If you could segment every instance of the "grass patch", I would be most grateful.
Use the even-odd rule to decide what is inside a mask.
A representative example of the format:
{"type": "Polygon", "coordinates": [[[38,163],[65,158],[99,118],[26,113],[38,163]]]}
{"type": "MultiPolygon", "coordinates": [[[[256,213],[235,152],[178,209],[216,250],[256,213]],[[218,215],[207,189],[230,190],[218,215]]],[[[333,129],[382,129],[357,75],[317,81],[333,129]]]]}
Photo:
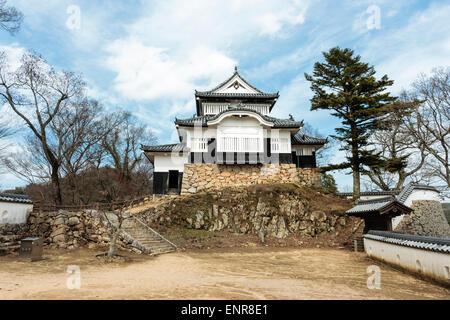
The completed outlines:
{"type": "Polygon", "coordinates": [[[188,242],[198,241],[199,242],[213,237],[213,234],[210,232],[205,230],[201,230],[186,228],[179,226],[174,226],[167,229],[165,236],[169,240],[178,246],[184,245],[188,242]]]}

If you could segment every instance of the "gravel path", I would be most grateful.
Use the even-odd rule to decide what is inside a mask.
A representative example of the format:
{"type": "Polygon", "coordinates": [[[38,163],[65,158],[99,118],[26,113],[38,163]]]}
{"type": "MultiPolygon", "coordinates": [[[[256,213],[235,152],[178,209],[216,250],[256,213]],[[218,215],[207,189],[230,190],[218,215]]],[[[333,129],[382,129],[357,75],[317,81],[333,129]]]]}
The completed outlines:
{"type": "Polygon", "coordinates": [[[293,249],[261,247],[257,248],[237,248],[183,251],[154,257],[125,254],[132,258],[132,262],[103,263],[94,256],[102,251],[91,249],[81,249],[73,251],[49,250],[44,251],[45,260],[31,263],[19,262],[17,256],[0,257],[0,299],[450,299],[450,291],[444,288],[416,278],[370,260],[362,253],[356,253],[343,249],[293,249]],[[368,290],[366,283],[368,276],[367,267],[375,264],[381,267],[381,289],[368,290]],[[69,274],[65,272],[68,265],[79,265],[81,272],[81,288],[68,290],[66,284],[69,274]]]}

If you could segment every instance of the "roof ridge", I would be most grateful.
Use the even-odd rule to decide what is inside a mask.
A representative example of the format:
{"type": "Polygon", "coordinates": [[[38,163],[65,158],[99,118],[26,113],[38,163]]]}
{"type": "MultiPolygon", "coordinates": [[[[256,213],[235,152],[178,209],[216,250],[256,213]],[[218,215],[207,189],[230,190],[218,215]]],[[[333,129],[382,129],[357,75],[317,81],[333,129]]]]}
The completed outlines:
{"type": "Polygon", "coordinates": [[[308,144],[312,145],[315,144],[324,144],[328,142],[328,138],[323,138],[311,136],[305,134],[301,132],[301,129],[299,129],[296,133],[292,135],[293,139],[297,140],[297,145],[308,144]]]}
{"type": "Polygon", "coordinates": [[[414,189],[425,189],[434,191],[439,192],[435,187],[427,185],[414,183],[410,182],[401,190],[397,197],[397,200],[402,203],[404,203],[414,189]]]}
{"type": "Polygon", "coordinates": [[[7,193],[9,192],[0,192],[0,196],[4,196],[19,197],[27,198],[29,197],[25,194],[7,193]]]}
{"type": "MultiPolygon", "coordinates": [[[[237,75],[241,80],[251,88],[258,92],[257,93],[253,93],[253,95],[263,94],[264,95],[271,95],[276,93],[267,93],[262,91],[251,84],[244,78],[241,75],[238,71],[236,65],[233,74],[228,78],[212,89],[210,90],[203,91],[199,91],[195,90],[195,94],[199,93],[202,94],[212,93],[214,92],[213,91],[217,90],[223,86],[237,75]]],[[[230,94],[232,95],[234,93],[220,93],[223,94],[230,94]]],[[[219,93],[214,93],[215,94],[221,94],[219,93]]],[[[276,94],[278,95],[278,91],[276,94]]]]}
{"type": "Polygon", "coordinates": [[[307,134],[302,132],[302,129],[299,129],[295,134],[295,135],[300,134],[307,137],[311,138],[320,139],[324,139],[324,140],[327,138],[324,138],[313,136],[307,134]]]}
{"type": "Polygon", "coordinates": [[[389,199],[389,201],[396,200],[396,198],[394,196],[390,195],[385,197],[375,199],[363,200],[358,200],[357,205],[360,204],[369,204],[374,203],[387,202],[389,199]]]}
{"type": "Polygon", "coordinates": [[[261,113],[253,109],[246,107],[241,104],[241,106],[231,107],[220,112],[214,115],[209,115],[197,116],[185,119],[176,119],[174,123],[178,124],[181,122],[186,122],[198,120],[205,120],[208,121],[215,120],[223,114],[228,112],[241,111],[245,111],[253,113],[261,116],[264,120],[272,122],[276,125],[276,121],[286,122],[290,125],[300,126],[302,123],[302,121],[295,121],[288,119],[284,119],[272,117],[261,113]]]}
{"type": "MultiPolygon", "coordinates": [[[[399,193],[401,191],[399,190],[380,190],[378,191],[362,191],[361,190],[360,195],[378,195],[376,194],[383,195],[394,195],[399,193]]],[[[354,193],[352,192],[338,192],[335,194],[340,195],[351,195],[354,193]]]]}

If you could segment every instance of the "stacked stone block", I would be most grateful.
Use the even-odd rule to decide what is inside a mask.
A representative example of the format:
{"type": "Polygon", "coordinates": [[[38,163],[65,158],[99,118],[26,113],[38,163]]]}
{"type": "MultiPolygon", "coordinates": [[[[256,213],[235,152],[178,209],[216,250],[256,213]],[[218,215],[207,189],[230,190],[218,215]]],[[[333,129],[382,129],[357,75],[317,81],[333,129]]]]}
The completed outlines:
{"type": "Polygon", "coordinates": [[[277,165],[273,164],[253,165],[228,165],[206,164],[184,164],[184,170],[181,194],[191,194],[210,189],[220,189],[228,187],[236,187],[257,184],[284,183],[296,183],[308,186],[316,186],[320,185],[320,174],[317,168],[296,168],[295,164],[283,164],[277,165]]]}

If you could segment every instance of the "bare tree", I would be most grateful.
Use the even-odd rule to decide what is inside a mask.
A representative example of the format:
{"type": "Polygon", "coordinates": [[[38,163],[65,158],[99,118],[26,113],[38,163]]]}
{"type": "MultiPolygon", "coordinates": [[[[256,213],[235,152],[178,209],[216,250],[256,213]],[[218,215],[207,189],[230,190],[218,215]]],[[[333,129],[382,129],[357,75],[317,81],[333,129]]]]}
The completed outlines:
{"type": "Polygon", "coordinates": [[[4,165],[3,162],[4,157],[5,158],[5,151],[8,147],[10,143],[7,143],[5,138],[6,138],[11,135],[12,135],[12,131],[10,127],[7,125],[6,121],[0,120],[0,174],[2,171],[2,169],[4,165]]]}
{"type": "Polygon", "coordinates": [[[4,53],[0,55],[0,96],[25,123],[38,143],[41,150],[51,170],[50,176],[54,190],[54,199],[59,205],[62,201],[59,171],[63,161],[58,155],[58,150],[56,146],[51,144],[51,125],[56,116],[65,109],[72,99],[80,96],[84,88],[84,83],[79,75],[69,72],[57,72],[50,67],[43,58],[35,54],[25,53],[21,60],[21,64],[17,70],[13,71],[9,70],[6,57],[4,53]]]}
{"type": "MultiPolygon", "coordinates": [[[[103,121],[103,107],[95,100],[83,99],[79,101],[73,101],[69,103],[55,115],[48,128],[47,135],[47,143],[55,153],[56,160],[61,164],[59,172],[61,178],[60,182],[64,203],[75,205],[88,203],[93,199],[97,198],[98,194],[94,190],[97,184],[93,180],[93,176],[98,175],[98,180],[101,184],[105,177],[105,170],[99,170],[105,153],[101,145],[102,140],[111,131],[112,127],[107,127],[103,121]],[[92,188],[86,188],[90,184],[92,188]]],[[[3,161],[11,172],[32,184],[43,183],[51,179],[51,167],[41,147],[40,140],[33,135],[29,135],[25,141],[23,152],[12,153],[3,161]]],[[[105,186],[109,187],[110,182],[105,182],[105,186]]]]}
{"type": "Polygon", "coordinates": [[[7,145],[3,140],[3,142],[1,141],[12,134],[12,132],[11,130],[6,123],[6,121],[0,121],[0,157],[2,156],[2,152],[7,146],[7,145]]]}
{"type": "Polygon", "coordinates": [[[383,190],[401,189],[406,180],[432,184],[442,181],[450,187],[450,171],[449,160],[450,138],[450,67],[434,69],[431,76],[420,75],[410,92],[404,92],[400,95],[399,99],[391,108],[388,120],[383,127],[373,133],[370,138],[371,146],[376,148],[383,161],[382,165],[372,167],[366,174],[372,183],[383,190]]]}
{"type": "Polygon", "coordinates": [[[123,203],[118,209],[114,210],[106,211],[102,211],[102,214],[105,219],[106,220],[111,231],[109,246],[109,249],[106,256],[108,261],[113,261],[113,256],[116,250],[117,241],[122,231],[122,226],[124,221],[130,218],[130,214],[127,211],[129,205],[123,203]]]}
{"type": "Polygon", "coordinates": [[[426,152],[429,156],[429,160],[426,162],[425,169],[428,175],[438,179],[450,187],[450,168],[449,161],[450,139],[450,67],[434,69],[430,77],[421,74],[413,86],[414,90],[410,97],[420,102],[414,112],[414,117],[406,123],[409,132],[413,139],[422,143],[426,152]]]}
{"type": "Polygon", "coordinates": [[[23,19],[23,15],[20,11],[13,7],[8,7],[7,5],[7,1],[5,0],[0,0],[0,27],[12,34],[16,33],[20,28],[23,19]]]}
{"type": "Polygon", "coordinates": [[[427,156],[425,149],[425,145],[423,141],[417,141],[409,132],[406,123],[415,123],[414,117],[416,116],[417,101],[410,101],[407,94],[403,92],[396,103],[392,106],[388,121],[376,131],[373,132],[369,140],[371,145],[377,150],[382,161],[382,165],[372,167],[364,174],[369,177],[371,182],[377,186],[380,190],[400,190],[407,179],[414,180],[420,176],[421,170],[425,163],[427,156]]]}
{"type": "MultiPolygon", "coordinates": [[[[119,172],[120,176],[123,181],[130,181],[131,175],[136,168],[139,162],[143,160],[143,154],[140,148],[140,144],[154,144],[157,140],[152,131],[146,126],[138,123],[136,118],[128,112],[119,112],[105,120],[105,122],[119,123],[103,141],[102,145],[108,155],[109,161],[115,169],[119,172]]],[[[106,126],[111,127],[111,125],[106,126]]]]}
{"type": "Polygon", "coordinates": [[[1,163],[12,173],[21,179],[26,181],[31,184],[45,183],[51,179],[51,167],[48,162],[42,149],[39,141],[33,134],[29,134],[23,138],[25,143],[21,145],[21,151],[11,152],[6,155],[1,159],[1,163]]]}
{"type": "Polygon", "coordinates": [[[112,127],[106,127],[102,120],[103,108],[96,100],[84,99],[70,104],[55,117],[51,124],[51,131],[54,135],[55,147],[58,151],[58,157],[61,161],[62,176],[64,176],[72,198],[72,203],[76,203],[83,200],[78,196],[82,195],[80,188],[84,187],[79,184],[80,180],[77,175],[81,172],[99,166],[102,160],[103,154],[101,142],[112,129],[112,127]]]}

